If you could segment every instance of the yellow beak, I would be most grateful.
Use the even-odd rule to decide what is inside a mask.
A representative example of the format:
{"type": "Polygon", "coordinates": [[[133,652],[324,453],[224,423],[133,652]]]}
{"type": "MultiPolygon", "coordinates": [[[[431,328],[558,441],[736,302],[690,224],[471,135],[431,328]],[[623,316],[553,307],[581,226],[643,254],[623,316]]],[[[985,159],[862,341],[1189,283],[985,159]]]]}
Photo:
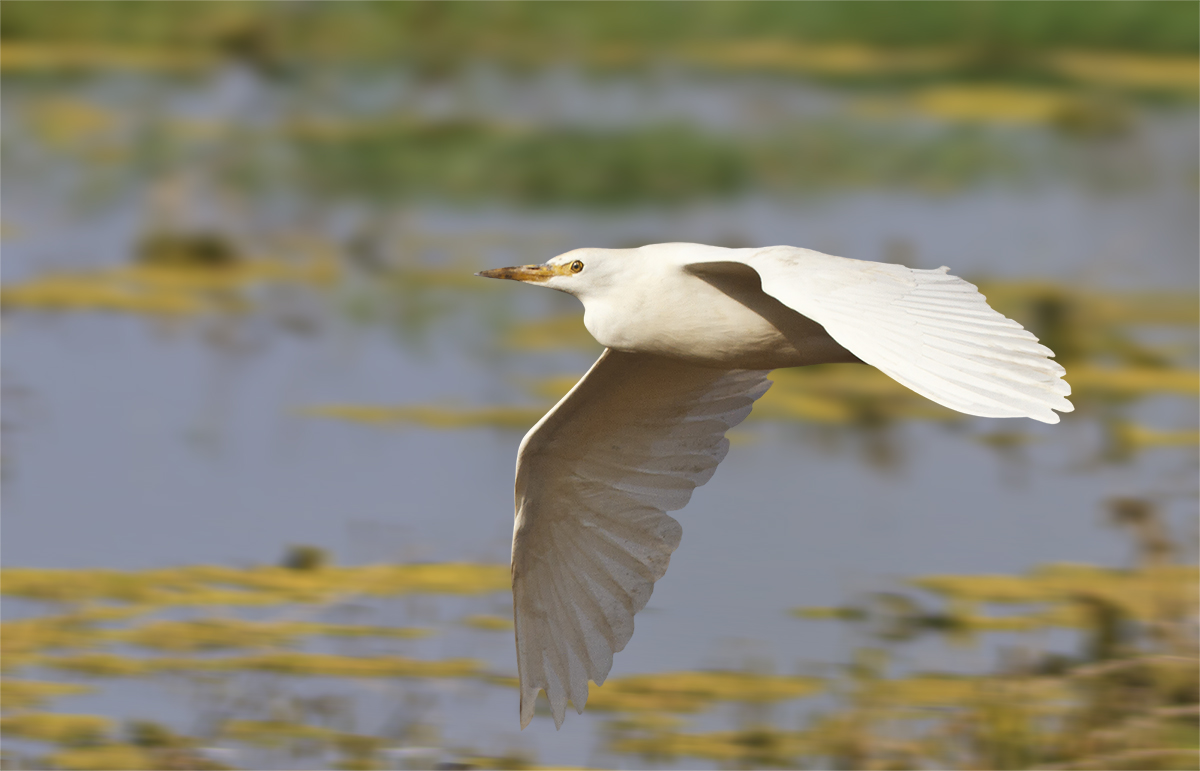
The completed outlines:
{"type": "Polygon", "coordinates": [[[528,282],[541,282],[564,272],[560,266],[544,265],[530,265],[492,269],[479,272],[474,275],[490,278],[507,279],[528,282]]]}

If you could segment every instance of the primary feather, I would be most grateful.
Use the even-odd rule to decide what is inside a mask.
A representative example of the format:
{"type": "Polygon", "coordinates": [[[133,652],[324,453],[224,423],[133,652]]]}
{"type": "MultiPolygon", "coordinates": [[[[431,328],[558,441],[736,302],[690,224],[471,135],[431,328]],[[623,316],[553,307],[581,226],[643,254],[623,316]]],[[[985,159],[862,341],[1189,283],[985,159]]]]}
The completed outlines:
{"type": "Polygon", "coordinates": [[[1060,422],[1053,409],[1069,413],[1074,408],[1065,397],[1070,391],[1061,366],[1049,358],[1054,354],[1019,324],[992,309],[974,285],[948,273],[948,268],[925,270],[841,258],[792,247],[777,247],[760,251],[746,261],[762,275],[763,290],[824,327],[832,338],[857,356],[923,396],[958,411],[986,417],[1028,417],[1047,423],[1060,422]]]}

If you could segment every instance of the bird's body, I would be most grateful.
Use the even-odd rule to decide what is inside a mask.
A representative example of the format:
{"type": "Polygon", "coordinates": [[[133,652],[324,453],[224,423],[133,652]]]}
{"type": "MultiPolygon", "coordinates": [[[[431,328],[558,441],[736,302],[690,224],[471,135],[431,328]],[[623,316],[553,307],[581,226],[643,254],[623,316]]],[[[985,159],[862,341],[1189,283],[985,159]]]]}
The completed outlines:
{"type": "Polygon", "coordinates": [[[585,302],[584,324],[593,337],[605,347],[620,351],[656,354],[723,369],[766,369],[858,360],[829,336],[825,329],[763,291],[758,273],[744,261],[760,250],[705,247],[699,255],[692,244],[665,244],[648,260],[641,249],[608,250],[607,257],[626,263],[639,277],[615,297],[596,297],[594,302],[585,302]]]}
{"type": "Polygon", "coordinates": [[[946,272],[851,260],[793,247],[730,249],[692,244],[662,244],[624,250],[579,249],[540,265],[485,271],[479,275],[537,283],[575,295],[585,304],[584,325],[607,349],[580,382],[525,436],[518,451],[512,568],[522,727],[531,720],[537,691],[545,688],[557,726],[561,724],[568,699],[582,712],[590,679],[600,685],[633,632],[633,616],[644,606],[682,536],[679,524],[665,512],[683,508],[694,489],[708,480],[728,449],[725,431],[741,422],[770,384],[767,374],[775,368],[839,362],[867,362],[926,397],[964,413],[993,417],[1029,417],[1052,424],[1059,419],[1051,410],[1072,411],[1062,369],[1028,331],[990,308],[974,286],[946,272]]]}

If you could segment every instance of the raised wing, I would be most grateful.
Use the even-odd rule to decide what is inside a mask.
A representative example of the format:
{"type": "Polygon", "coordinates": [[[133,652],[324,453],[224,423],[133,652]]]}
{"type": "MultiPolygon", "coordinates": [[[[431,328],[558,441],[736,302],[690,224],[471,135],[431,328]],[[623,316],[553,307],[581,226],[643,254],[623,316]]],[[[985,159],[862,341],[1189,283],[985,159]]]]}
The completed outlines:
{"type": "Polygon", "coordinates": [[[1071,391],[1062,367],[1050,359],[1054,354],[1019,324],[992,309],[974,285],[948,274],[946,266],[932,271],[838,257],[793,247],[773,247],[748,254],[744,260],[761,275],[763,291],[819,324],[843,347],[914,391],[938,403],[965,413],[988,417],[1028,417],[1047,423],[1060,422],[1053,410],[1070,413],[1074,406],[1065,398],[1071,391]]]}
{"type": "Polygon", "coordinates": [[[512,570],[522,729],[531,721],[538,690],[546,690],[556,725],[561,727],[568,699],[581,713],[588,697],[588,680],[602,684],[611,669],[613,653],[622,650],[634,632],[633,616],[646,605],[656,580],[663,576],[683,531],[677,521],[663,512],[683,508],[694,488],[707,482],[729,449],[725,431],[741,422],[770,384],[766,371],[708,369],[652,355],[624,353],[608,349],[577,384],[525,437],[518,452],[512,570]]]}

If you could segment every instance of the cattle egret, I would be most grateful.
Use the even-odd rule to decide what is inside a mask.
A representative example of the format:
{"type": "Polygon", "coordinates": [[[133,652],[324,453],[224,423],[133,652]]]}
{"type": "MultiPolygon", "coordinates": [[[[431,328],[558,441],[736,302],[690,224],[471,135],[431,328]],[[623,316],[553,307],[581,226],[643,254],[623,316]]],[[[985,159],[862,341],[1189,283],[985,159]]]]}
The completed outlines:
{"type": "Polygon", "coordinates": [[[740,250],[677,242],[630,249],[577,249],[542,264],[487,270],[477,275],[527,282],[572,294],[583,303],[585,327],[606,349],[586,374],[524,437],[517,453],[512,579],[522,729],[531,721],[538,690],[545,689],[557,728],[562,725],[568,700],[582,713],[591,680],[601,685],[634,631],[633,616],[644,607],[681,539],[681,525],[665,512],[684,508],[696,486],[706,483],[728,451],[727,431],[741,422],[768,387],[771,369],[837,362],[869,363],[919,394],[962,413],[990,417],[1027,417],[1051,424],[1073,409],[1063,369],[1033,334],[991,308],[975,286],[941,268],[932,271],[844,258],[788,246],[740,250]]]}

